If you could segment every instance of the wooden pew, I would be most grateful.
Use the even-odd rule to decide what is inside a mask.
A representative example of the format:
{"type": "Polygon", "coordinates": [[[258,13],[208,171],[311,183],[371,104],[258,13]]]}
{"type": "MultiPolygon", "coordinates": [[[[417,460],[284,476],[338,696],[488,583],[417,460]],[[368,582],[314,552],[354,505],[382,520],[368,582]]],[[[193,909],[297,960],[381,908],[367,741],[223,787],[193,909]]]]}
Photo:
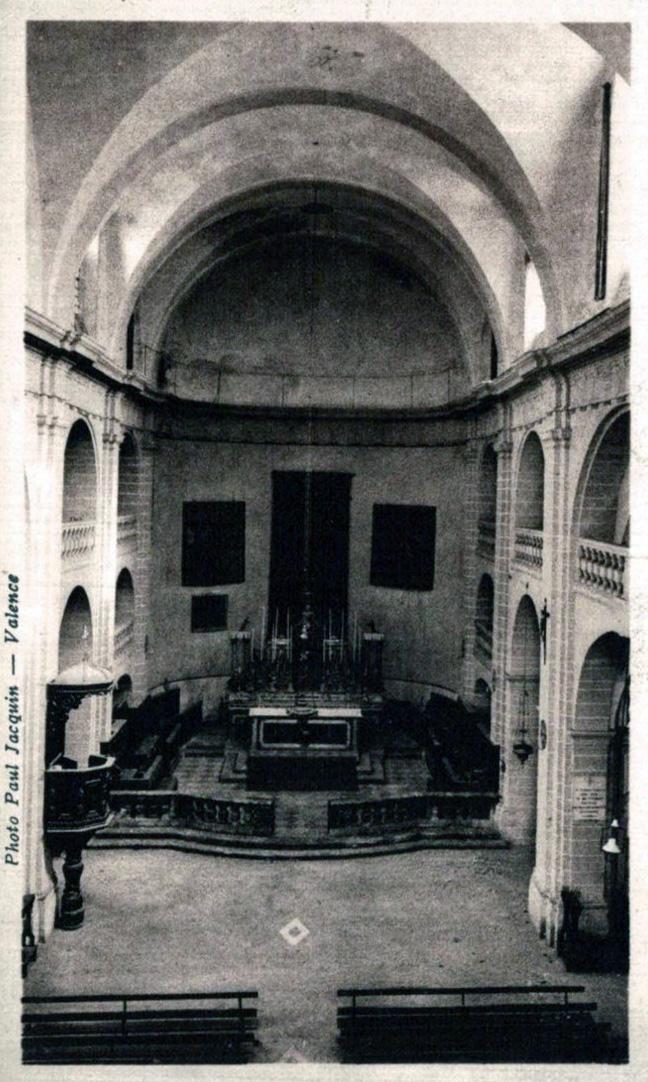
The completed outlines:
{"type": "Polygon", "coordinates": [[[244,1001],[258,999],[257,991],[235,991],[230,992],[163,994],[23,996],[22,1036],[23,1062],[27,1064],[192,1063],[245,1063],[257,1024],[257,1007],[244,1006],[244,1001]]]}
{"type": "Polygon", "coordinates": [[[159,784],[160,778],[170,773],[174,767],[181,745],[191,738],[202,723],[202,702],[197,702],[180,712],[179,707],[179,690],[173,689],[167,692],[147,698],[139,707],[130,711],[126,721],[111,739],[101,744],[103,754],[113,755],[117,759],[118,778],[114,787],[121,789],[153,789],[159,784]]]}
{"type": "Polygon", "coordinates": [[[569,995],[584,991],[584,986],[564,985],[532,985],[526,986],[440,987],[397,987],[338,990],[338,997],[350,999],[350,1004],[337,1007],[338,1035],[343,1062],[607,1062],[608,1028],[594,1021],[595,1002],[572,1002],[569,995]],[[420,1003],[420,997],[432,997],[433,1003],[420,1003]],[[438,1005],[442,997],[451,1000],[448,1004],[438,1005]]]}
{"type": "Polygon", "coordinates": [[[499,789],[499,747],[491,742],[481,731],[474,718],[460,702],[455,702],[437,694],[431,694],[424,713],[427,724],[426,745],[426,759],[432,780],[432,788],[446,789],[452,787],[487,791],[499,789]]]}

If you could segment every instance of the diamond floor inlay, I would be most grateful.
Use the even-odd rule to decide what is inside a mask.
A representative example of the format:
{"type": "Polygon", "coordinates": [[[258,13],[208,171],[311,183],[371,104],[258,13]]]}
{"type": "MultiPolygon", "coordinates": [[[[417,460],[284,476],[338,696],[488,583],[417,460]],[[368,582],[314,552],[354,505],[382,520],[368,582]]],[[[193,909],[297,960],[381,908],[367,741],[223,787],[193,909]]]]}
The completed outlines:
{"type": "Polygon", "coordinates": [[[310,931],[299,918],[295,918],[282,928],[279,933],[290,947],[295,947],[307,937],[310,935],[310,931]]]}

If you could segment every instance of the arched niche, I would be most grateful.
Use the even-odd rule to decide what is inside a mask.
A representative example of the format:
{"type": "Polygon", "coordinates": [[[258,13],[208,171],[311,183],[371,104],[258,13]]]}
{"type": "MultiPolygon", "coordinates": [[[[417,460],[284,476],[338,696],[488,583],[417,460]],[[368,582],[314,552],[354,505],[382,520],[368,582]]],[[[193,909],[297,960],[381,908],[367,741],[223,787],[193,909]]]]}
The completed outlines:
{"type": "Polygon", "coordinates": [[[539,735],[539,716],[541,645],[539,621],[535,605],[529,594],[524,594],[517,607],[511,640],[508,670],[508,697],[509,727],[507,755],[507,769],[509,777],[508,799],[515,826],[517,840],[534,843],[537,817],[537,770],[539,735]],[[527,745],[527,759],[520,756],[520,745],[527,745]]]}
{"type": "Polygon", "coordinates": [[[80,662],[86,657],[90,658],[92,654],[93,640],[93,629],[91,609],[88,597],[85,590],[80,586],[76,586],[71,592],[67,600],[60,626],[59,635],[58,672],[62,671],[80,662]]]}
{"type": "MultiPolygon", "coordinates": [[[[59,636],[58,671],[61,672],[92,658],[93,644],[93,627],[90,603],[85,590],[80,586],[76,586],[69,595],[60,625],[59,636]]],[[[65,728],[64,745],[63,749],[66,756],[82,764],[86,763],[91,752],[91,730],[90,699],[84,698],[78,707],[70,712],[65,728]]]]}
{"type": "Polygon", "coordinates": [[[63,523],[95,521],[96,513],[97,491],[97,474],[95,450],[90,429],[86,422],[80,419],[71,426],[65,448],[63,478],[63,523]]]}
{"type": "Polygon", "coordinates": [[[120,446],[118,468],[118,500],[117,513],[120,518],[126,516],[135,516],[137,511],[138,497],[138,465],[137,450],[134,438],[131,434],[127,432],[120,446]]]}
{"type": "Polygon", "coordinates": [[[485,448],[481,459],[479,477],[479,523],[489,525],[494,528],[496,516],[497,480],[497,456],[492,445],[488,444],[485,448]]]}
{"type": "Polygon", "coordinates": [[[521,452],[515,496],[515,529],[522,529],[542,531],[544,524],[544,454],[540,438],[533,430],[527,435],[521,452]]]}
{"type": "Polygon", "coordinates": [[[628,829],[629,782],[628,759],[629,707],[629,639],[614,632],[607,632],[595,640],[587,651],[580,671],[575,706],[573,737],[571,820],[568,887],[579,893],[584,909],[580,931],[609,936],[612,931],[620,937],[627,934],[627,907],[629,844],[628,829]],[[620,851],[606,856],[602,847],[612,835],[620,851]]]}
{"type": "Polygon", "coordinates": [[[491,731],[491,719],[492,691],[490,686],[482,677],[475,681],[473,696],[473,710],[477,723],[484,732],[489,736],[491,731]]]}
{"type": "Polygon", "coordinates": [[[127,673],[123,673],[116,682],[112,695],[112,710],[113,728],[115,728],[120,719],[127,717],[131,706],[133,689],[132,677],[127,673]]]}
{"type": "Polygon", "coordinates": [[[576,528],[578,537],[614,545],[627,545],[629,541],[629,475],[630,453],[630,416],[627,410],[611,420],[607,419],[594,437],[584,468],[581,488],[582,494],[576,528]]]}
{"type": "Polygon", "coordinates": [[[123,568],[117,578],[115,592],[115,630],[114,653],[118,655],[125,653],[128,649],[132,641],[135,610],[135,599],[132,575],[127,568],[123,568]]]}
{"type": "Polygon", "coordinates": [[[490,662],[492,653],[494,606],[494,585],[492,577],[488,574],[483,574],[480,580],[477,593],[475,617],[475,649],[478,657],[482,657],[485,661],[490,662]]]}

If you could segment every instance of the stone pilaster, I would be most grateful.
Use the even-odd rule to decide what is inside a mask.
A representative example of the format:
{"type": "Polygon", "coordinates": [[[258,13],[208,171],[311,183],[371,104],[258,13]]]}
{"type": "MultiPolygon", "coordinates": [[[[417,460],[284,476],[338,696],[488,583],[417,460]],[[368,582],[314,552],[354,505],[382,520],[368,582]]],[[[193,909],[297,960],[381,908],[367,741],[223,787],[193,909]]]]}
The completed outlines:
{"type": "Polygon", "coordinates": [[[464,510],[463,611],[463,630],[462,651],[463,655],[462,676],[462,692],[465,702],[472,698],[476,677],[474,649],[475,645],[475,617],[477,586],[477,551],[479,504],[479,468],[482,448],[473,436],[469,439],[464,452],[464,510]]]}
{"type": "Polygon", "coordinates": [[[546,621],[546,635],[541,664],[540,722],[541,736],[538,752],[538,793],[535,866],[529,888],[529,910],[536,928],[554,944],[559,912],[564,843],[566,836],[563,826],[565,795],[568,710],[572,686],[573,621],[572,586],[571,502],[569,487],[569,459],[571,434],[568,411],[568,386],[565,379],[557,377],[554,425],[544,438],[545,466],[545,511],[543,583],[549,617],[546,621]]]}
{"type": "Polygon", "coordinates": [[[500,435],[493,446],[498,458],[497,475],[496,529],[495,542],[494,575],[493,673],[493,692],[491,720],[491,737],[493,742],[500,745],[502,770],[500,776],[500,790],[502,799],[496,811],[496,817],[504,829],[509,793],[509,781],[510,757],[506,742],[509,702],[506,679],[509,607],[509,573],[512,539],[512,453],[513,447],[510,429],[510,415],[503,414],[500,435]]]}
{"type": "Polygon", "coordinates": [[[135,608],[133,654],[133,702],[137,705],[146,695],[149,687],[148,670],[148,633],[151,598],[151,584],[153,487],[154,458],[158,445],[152,432],[144,432],[139,442],[138,455],[137,550],[136,555],[135,608]]]}
{"type": "Polygon", "coordinates": [[[46,685],[58,672],[58,625],[61,583],[62,512],[63,461],[68,427],[60,422],[56,383],[57,369],[53,361],[46,358],[41,361],[39,397],[36,408],[34,437],[26,443],[25,452],[29,483],[29,519],[27,525],[27,550],[25,555],[24,654],[25,775],[23,779],[23,799],[25,803],[25,891],[35,895],[34,918],[35,933],[42,941],[53,926],[56,906],[55,877],[43,840],[43,813],[46,721],[46,685]]]}
{"type": "MultiPolygon", "coordinates": [[[[117,510],[119,434],[116,430],[115,413],[115,394],[109,390],[106,395],[101,448],[101,458],[98,464],[98,495],[96,525],[95,580],[97,585],[95,597],[95,625],[93,639],[93,658],[100,666],[112,672],[113,667],[115,593],[117,570],[117,510]]],[[[97,752],[101,741],[109,738],[111,727],[111,696],[93,697],[91,707],[92,753],[97,752]]]]}

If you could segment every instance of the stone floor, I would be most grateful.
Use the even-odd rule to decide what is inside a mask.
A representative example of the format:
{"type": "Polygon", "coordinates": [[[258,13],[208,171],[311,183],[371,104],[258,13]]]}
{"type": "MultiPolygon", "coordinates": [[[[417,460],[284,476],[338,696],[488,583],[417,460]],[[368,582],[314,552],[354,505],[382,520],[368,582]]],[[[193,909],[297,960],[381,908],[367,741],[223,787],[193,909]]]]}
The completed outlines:
{"type": "Polygon", "coordinates": [[[31,994],[102,991],[176,991],[257,988],[260,993],[258,1062],[335,1060],[335,992],[338,987],[393,983],[443,984],[530,983],[583,983],[599,1005],[599,1018],[626,1032],[626,981],[620,976],[576,976],[569,974],[532,928],[525,910],[531,859],[524,849],[486,851],[431,851],[335,861],[265,862],[200,856],[169,851],[87,851],[83,885],[86,904],[86,923],[75,932],[54,931],[29,973],[26,991],[31,994]],[[280,932],[295,919],[307,929],[293,946],[280,932]]]}

